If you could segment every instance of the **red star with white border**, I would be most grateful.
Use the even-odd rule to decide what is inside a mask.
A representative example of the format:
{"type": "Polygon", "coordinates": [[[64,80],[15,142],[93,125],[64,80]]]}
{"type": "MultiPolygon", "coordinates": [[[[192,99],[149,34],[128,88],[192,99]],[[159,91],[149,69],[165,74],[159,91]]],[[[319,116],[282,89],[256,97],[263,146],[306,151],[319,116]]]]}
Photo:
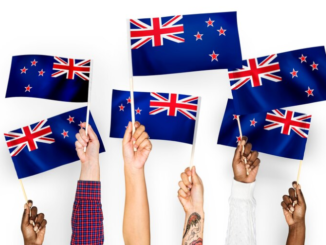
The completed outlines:
{"type": "Polygon", "coordinates": [[[314,96],[313,93],[314,89],[310,89],[310,87],[308,87],[308,90],[304,91],[307,93],[308,97],[313,96],[314,96]]]}
{"type": "Polygon", "coordinates": [[[68,135],[68,131],[65,131],[63,128],[63,133],[60,134],[62,134],[64,138],[69,137],[68,135]]]}
{"type": "Polygon", "coordinates": [[[74,117],[71,117],[70,114],[68,119],[67,119],[69,122],[69,124],[74,123],[74,117]]]}
{"type": "Polygon", "coordinates": [[[44,69],[40,70],[42,71],[37,71],[39,72],[39,76],[44,76],[42,75],[46,72],[42,70],[44,69]]]}
{"type": "Polygon", "coordinates": [[[254,119],[249,121],[251,122],[250,126],[254,126],[255,128],[255,126],[257,122],[257,120],[256,122],[254,117],[254,119]]]}
{"type": "Polygon", "coordinates": [[[131,102],[131,98],[129,97],[129,98],[125,100],[127,100],[127,104],[130,104],[131,102]]]}
{"type": "Polygon", "coordinates": [[[143,110],[139,109],[139,107],[135,110],[136,112],[136,114],[141,114],[141,111],[143,110]]]}
{"type": "Polygon", "coordinates": [[[124,111],[125,105],[124,107],[122,103],[119,107],[120,111],[124,111]]]}
{"type": "Polygon", "coordinates": [[[211,60],[213,63],[214,60],[218,61],[217,56],[218,58],[219,54],[215,54],[214,50],[212,54],[209,54],[209,56],[213,59],[211,60]]]}
{"type": "Polygon", "coordinates": [[[309,65],[312,67],[312,71],[317,70],[318,70],[318,67],[316,67],[320,64],[316,64],[314,61],[313,64],[309,65]]]}
{"type": "Polygon", "coordinates": [[[25,92],[30,92],[32,87],[31,88],[29,84],[26,88],[25,86],[25,92]]]}
{"type": "Polygon", "coordinates": [[[239,135],[237,138],[236,136],[237,142],[235,143],[238,143],[241,139],[241,137],[239,135]]]}
{"type": "Polygon", "coordinates": [[[308,62],[306,60],[307,56],[304,56],[303,53],[301,57],[298,58],[301,60],[301,63],[306,62],[308,62]]]}
{"type": "Polygon", "coordinates": [[[225,33],[227,30],[222,28],[222,27],[218,30],[217,31],[219,32],[219,36],[223,35],[226,36],[225,33]]]}
{"type": "Polygon", "coordinates": [[[37,66],[35,65],[39,62],[34,59],[34,61],[31,61],[31,66],[37,66]]]}
{"type": "Polygon", "coordinates": [[[297,75],[299,71],[295,71],[294,68],[292,72],[289,73],[292,75],[292,78],[297,77],[299,76],[297,75]]]}
{"type": "Polygon", "coordinates": [[[208,21],[204,21],[207,23],[207,27],[212,26],[213,28],[213,24],[215,21],[210,19],[210,17],[208,21]]]}
{"type": "Polygon", "coordinates": [[[198,31],[196,35],[194,35],[196,38],[196,42],[198,40],[202,40],[202,36],[205,34],[200,34],[198,31]]]}
{"type": "Polygon", "coordinates": [[[26,75],[26,72],[28,69],[24,67],[23,69],[19,69],[21,70],[21,74],[25,73],[26,75]]]}
{"type": "Polygon", "coordinates": [[[233,114],[233,120],[237,120],[237,115],[233,114]]]}

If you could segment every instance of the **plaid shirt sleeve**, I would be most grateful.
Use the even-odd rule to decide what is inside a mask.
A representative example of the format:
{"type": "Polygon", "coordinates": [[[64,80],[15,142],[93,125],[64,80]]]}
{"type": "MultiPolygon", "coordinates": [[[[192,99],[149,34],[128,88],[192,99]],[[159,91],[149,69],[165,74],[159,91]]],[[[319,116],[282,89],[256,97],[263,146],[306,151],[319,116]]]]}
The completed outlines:
{"type": "Polygon", "coordinates": [[[78,181],[77,189],[75,199],[73,210],[72,219],[72,230],[71,245],[102,245],[104,242],[103,219],[102,207],[101,202],[101,183],[96,181],[78,181]]]}

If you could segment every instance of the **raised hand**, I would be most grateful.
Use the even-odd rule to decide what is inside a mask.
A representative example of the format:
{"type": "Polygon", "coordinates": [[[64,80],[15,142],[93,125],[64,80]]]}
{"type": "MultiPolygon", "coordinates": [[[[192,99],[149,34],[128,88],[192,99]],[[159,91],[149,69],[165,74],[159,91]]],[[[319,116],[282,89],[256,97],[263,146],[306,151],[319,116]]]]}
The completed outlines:
{"type": "Polygon", "coordinates": [[[251,143],[247,143],[248,139],[248,138],[244,136],[241,141],[239,141],[237,148],[236,148],[232,166],[233,167],[234,177],[235,180],[240,182],[247,183],[251,183],[255,181],[259,168],[260,160],[258,157],[258,152],[256,151],[252,151],[252,145],[251,143]]]}
{"type": "Polygon", "coordinates": [[[33,202],[28,200],[28,204],[24,204],[24,211],[21,224],[21,229],[23,236],[25,245],[42,245],[44,240],[46,228],[47,221],[44,218],[44,214],[42,213],[37,214],[37,207],[31,207],[33,206],[33,202]]]}
{"type": "Polygon", "coordinates": [[[135,122],[135,126],[136,130],[132,136],[132,124],[133,123],[129,122],[122,142],[123,146],[123,156],[125,164],[130,167],[137,169],[143,169],[144,165],[147,160],[152,148],[152,145],[149,139],[147,132],[145,130],[145,126],[140,124],[139,122],[135,122]]]}

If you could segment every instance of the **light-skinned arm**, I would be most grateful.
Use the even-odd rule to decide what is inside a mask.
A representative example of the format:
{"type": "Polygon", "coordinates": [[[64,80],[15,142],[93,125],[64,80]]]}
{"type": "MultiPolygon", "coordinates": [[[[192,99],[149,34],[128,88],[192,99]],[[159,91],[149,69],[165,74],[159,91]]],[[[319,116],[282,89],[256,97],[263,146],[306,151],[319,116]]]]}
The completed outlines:
{"type": "Polygon", "coordinates": [[[150,245],[150,221],[149,208],[144,170],[144,166],[152,149],[152,145],[146,132],[145,127],[138,122],[135,122],[135,126],[136,130],[134,134],[132,134],[132,124],[130,121],[126,130],[122,143],[123,147],[124,170],[125,174],[125,186],[126,190],[124,215],[123,226],[123,232],[124,240],[126,245],[150,245]],[[135,147],[136,151],[133,151],[135,147]]]}
{"type": "Polygon", "coordinates": [[[185,221],[183,234],[182,241],[182,245],[203,245],[204,217],[204,190],[203,183],[201,179],[198,175],[194,166],[192,169],[188,168],[181,174],[181,180],[179,183],[180,188],[178,192],[178,196],[179,200],[183,207],[185,212],[185,221]]]}

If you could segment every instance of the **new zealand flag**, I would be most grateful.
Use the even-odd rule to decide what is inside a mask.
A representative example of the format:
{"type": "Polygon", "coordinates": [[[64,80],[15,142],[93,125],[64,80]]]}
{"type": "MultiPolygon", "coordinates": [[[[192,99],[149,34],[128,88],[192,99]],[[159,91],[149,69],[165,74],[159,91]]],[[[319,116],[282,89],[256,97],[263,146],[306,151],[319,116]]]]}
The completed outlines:
{"type": "MultiPolygon", "coordinates": [[[[78,157],[75,148],[76,135],[79,131],[81,123],[86,121],[87,106],[79,109],[74,110],[49,118],[4,134],[6,139],[9,150],[19,179],[41,173],[52,169],[78,160],[78,157]]],[[[100,142],[100,153],[106,151],[92,116],[90,112],[89,123],[94,131],[97,135],[100,142]]]]}
{"type": "MultiPolygon", "coordinates": [[[[271,111],[252,114],[242,115],[240,117],[241,126],[243,135],[247,136],[252,144],[253,150],[277,156],[303,160],[307,140],[311,122],[311,115],[307,115],[287,110],[280,109],[276,109],[271,111]]],[[[227,105],[221,127],[217,143],[223,145],[235,147],[240,139],[239,130],[237,120],[238,115],[235,113],[233,100],[229,99],[227,105]]]]}
{"type": "Polygon", "coordinates": [[[240,66],[242,58],[237,23],[236,12],[229,12],[225,13],[216,13],[185,15],[179,15],[167,17],[160,17],[140,19],[130,19],[130,29],[133,75],[138,76],[166,74],[216,69],[236,68],[240,66]]]}
{"type": "Polygon", "coordinates": [[[240,115],[266,111],[274,109],[316,102],[326,100],[326,57],[324,47],[315,47],[266,56],[260,58],[244,60],[242,68],[235,70],[229,70],[229,75],[236,113],[240,115]]]}
{"type": "Polygon", "coordinates": [[[14,56],[12,59],[11,69],[8,84],[6,98],[13,97],[30,97],[48,99],[69,102],[88,102],[88,92],[91,60],[87,59],[78,59],[64,58],[41,55],[22,55],[20,56],[14,56]]]}
{"type": "MultiPolygon", "coordinates": [[[[192,96],[174,93],[140,92],[134,92],[135,112],[136,120],[138,121],[146,127],[146,131],[149,135],[151,139],[167,140],[180,142],[190,144],[192,144],[194,135],[196,120],[196,116],[198,108],[198,96],[192,96]]],[[[123,138],[128,122],[131,121],[131,108],[130,91],[125,91],[113,90],[112,99],[111,131],[110,136],[116,138],[123,138]]]]}

